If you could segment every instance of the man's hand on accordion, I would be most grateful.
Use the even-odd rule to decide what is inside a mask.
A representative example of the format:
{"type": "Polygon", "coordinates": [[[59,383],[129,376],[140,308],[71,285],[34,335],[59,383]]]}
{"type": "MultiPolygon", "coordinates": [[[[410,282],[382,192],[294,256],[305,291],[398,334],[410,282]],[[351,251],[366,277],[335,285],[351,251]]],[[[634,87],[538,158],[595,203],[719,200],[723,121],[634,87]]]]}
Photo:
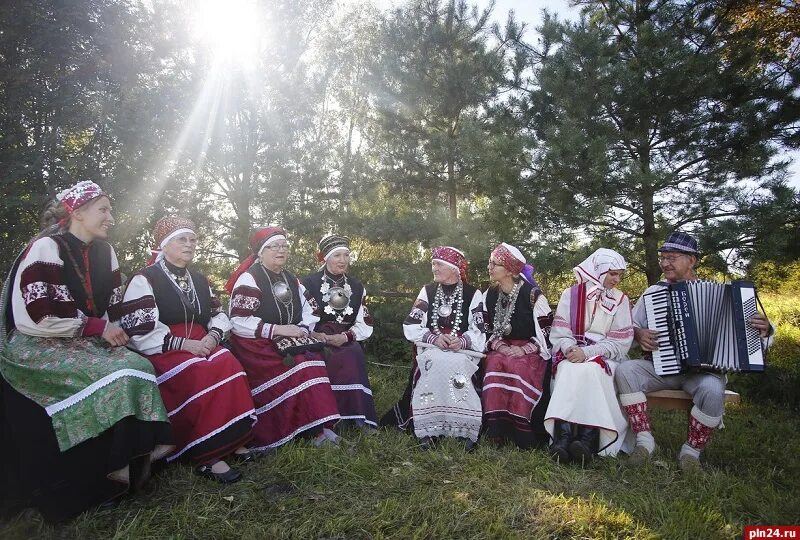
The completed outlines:
{"type": "Polygon", "coordinates": [[[641,347],[643,351],[651,352],[659,349],[658,342],[658,331],[652,330],[645,328],[634,327],[634,339],[641,347]]]}
{"type": "Polygon", "coordinates": [[[771,329],[771,324],[767,317],[763,314],[757,312],[749,321],[751,326],[758,331],[761,337],[764,338],[768,336],[771,329]]]}

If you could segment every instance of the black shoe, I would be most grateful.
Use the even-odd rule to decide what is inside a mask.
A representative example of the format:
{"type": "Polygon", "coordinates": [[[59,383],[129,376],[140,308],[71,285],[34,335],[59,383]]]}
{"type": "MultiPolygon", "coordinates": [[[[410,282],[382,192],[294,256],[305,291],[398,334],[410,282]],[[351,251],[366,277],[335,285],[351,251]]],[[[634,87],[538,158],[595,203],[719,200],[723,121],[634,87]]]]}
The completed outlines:
{"type": "Polygon", "coordinates": [[[464,437],[460,437],[456,439],[464,446],[465,452],[470,453],[474,451],[477,447],[477,443],[468,438],[464,437]]]}
{"type": "Polygon", "coordinates": [[[275,454],[276,450],[272,447],[264,450],[251,449],[246,453],[235,453],[231,454],[226,458],[226,462],[237,464],[245,464],[254,462],[266,456],[275,454]]]}
{"type": "Polygon", "coordinates": [[[212,471],[212,467],[209,465],[202,465],[195,468],[194,471],[197,475],[225,484],[233,483],[239,481],[242,477],[242,473],[232,468],[223,473],[216,473],[212,471]]]}
{"type": "Polygon", "coordinates": [[[570,461],[569,447],[572,440],[572,431],[573,425],[568,422],[560,421],[555,421],[554,441],[549,448],[551,458],[555,461],[562,464],[568,464],[570,461]]]}
{"type": "Polygon", "coordinates": [[[578,428],[578,433],[575,439],[569,444],[569,452],[571,457],[576,463],[587,464],[591,462],[594,456],[594,450],[597,446],[596,442],[599,436],[599,429],[580,425],[578,428]]]}
{"type": "Polygon", "coordinates": [[[437,442],[435,438],[428,436],[426,436],[420,439],[419,448],[423,450],[430,450],[436,448],[437,442]]]}

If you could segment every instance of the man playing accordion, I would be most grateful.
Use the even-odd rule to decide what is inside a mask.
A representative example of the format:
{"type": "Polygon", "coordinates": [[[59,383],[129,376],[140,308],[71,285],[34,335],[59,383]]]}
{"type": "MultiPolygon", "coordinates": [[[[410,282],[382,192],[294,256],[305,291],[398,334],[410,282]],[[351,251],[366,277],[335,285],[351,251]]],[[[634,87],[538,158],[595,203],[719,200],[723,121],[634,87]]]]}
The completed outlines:
{"type": "MultiPolygon", "coordinates": [[[[713,431],[721,422],[724,409],[726,378],[724,374],[712,372],[694,372],[665,376],[658,375],[650,358],[623,361],[615,373],[615,382],[621,404],[628,417],[631,428],[636,437],[635,446],[628,460],[631,465],[639,466],[648,461],[655,449],[645,393],[667,389],[681,389],[691,395],[694,405],[690,413],[687,440],[682,446],[678,456],[679,465],[683,471],[700,469],[700,454],[709,440],[713,431]]],[[[694,269],[699,259],[698,244],[695,238],[683,232],[672,232],[659,249],[659,263],[666,281],[648,287],[644,295],[665,288],[667,284],[698,279],[694,269]]],[[[658,331],[648,329],[648,322],[643,299],[639,300],[632,310],[634,339],[646,354],[658,349],[658,331]]],[[[774,328],[765,315],[757,312],[748,322],[759,333],[766,348],[771,344],[774,328]]]]}

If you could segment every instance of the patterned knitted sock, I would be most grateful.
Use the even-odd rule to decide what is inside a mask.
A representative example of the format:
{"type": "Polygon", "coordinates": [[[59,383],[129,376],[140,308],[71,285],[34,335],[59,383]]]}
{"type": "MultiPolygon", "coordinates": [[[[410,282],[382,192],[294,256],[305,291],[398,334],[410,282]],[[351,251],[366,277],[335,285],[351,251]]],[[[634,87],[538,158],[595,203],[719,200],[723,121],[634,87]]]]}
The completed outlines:
{"type": "Polygon", "coordinates": [[[637,393],[623,394],[619,395],[620,402],[624,410],[628,417],[631,428],[634,433],[647,432],[651,432],[650,419],[648,412],[647,399],[643,392],[635,392],[637,393]]]}
{"type": "Polygon", "coordinates": [[[687,439],[686,445],[690,446],[698,451],[698,455],[703,450],[710,439],[714,430],[720,423],[721,417],[713,417],[704,413],[695,405],[691,412],[689,419],[687,439]]]}

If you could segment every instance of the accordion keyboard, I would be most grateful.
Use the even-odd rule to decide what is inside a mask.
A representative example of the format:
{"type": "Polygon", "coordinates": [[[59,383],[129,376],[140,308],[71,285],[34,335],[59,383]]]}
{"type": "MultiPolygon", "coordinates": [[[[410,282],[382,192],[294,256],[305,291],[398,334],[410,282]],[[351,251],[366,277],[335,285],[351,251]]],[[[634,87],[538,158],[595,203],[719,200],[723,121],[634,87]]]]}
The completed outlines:
{"type": "Polygon", "coordinates": [[[678,374],[681,370],[681,363],[676,349],[672,344],[670,338],[670,329],[668,320],[669,306],[669,292],[665,290],[643,296],[649,329],[658,331],[658,350],[652,351],[652,358],[656,373],[663,375],[678,374]]]}

